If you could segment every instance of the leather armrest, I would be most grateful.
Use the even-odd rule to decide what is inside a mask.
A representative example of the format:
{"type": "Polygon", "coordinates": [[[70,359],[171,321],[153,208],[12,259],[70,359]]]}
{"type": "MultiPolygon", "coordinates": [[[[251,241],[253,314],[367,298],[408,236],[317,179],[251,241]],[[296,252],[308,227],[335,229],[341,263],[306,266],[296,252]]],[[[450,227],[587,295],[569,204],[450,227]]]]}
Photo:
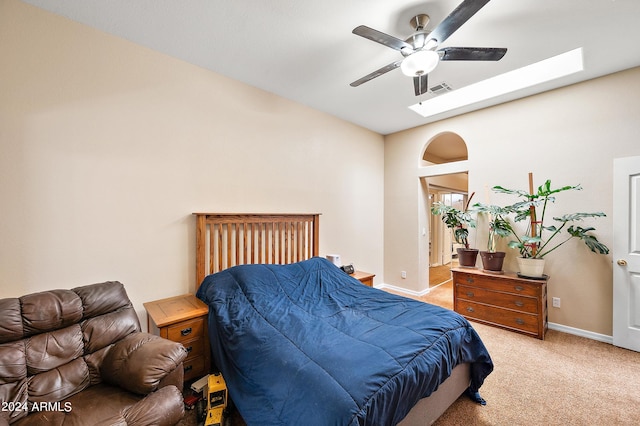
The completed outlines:
{"type": "Polygon", "coordinates": [[[160,426],[177,424],[182,418],[184,414],[184,406],[183,397],[180,391],[174,386],[166,386],[148,395],[133,406],[125,413],[124,417],[127,425],[156,425],[160,426]]]}
{"type": "Polygon", "coordinates": [[[103,381],[123,388],[131,392],[144,395],[157,390],[162,379],[177,368],[187,356],[187,352],[181,344],[157,336],[142,332],[136,332],[115,343],[106,355],[100,368],[100,373],[103,381]]]}

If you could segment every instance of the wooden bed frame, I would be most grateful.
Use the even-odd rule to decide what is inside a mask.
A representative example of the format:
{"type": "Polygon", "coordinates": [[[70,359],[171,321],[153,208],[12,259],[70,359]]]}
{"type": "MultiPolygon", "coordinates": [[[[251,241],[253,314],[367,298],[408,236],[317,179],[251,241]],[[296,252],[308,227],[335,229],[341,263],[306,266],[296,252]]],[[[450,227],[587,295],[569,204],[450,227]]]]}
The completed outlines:
{"type": "Polygon", "coordinates": [[[205,276],[236,265],[249,264],[287,264],[309,259],[319,255],[319,214],[252,214],[230,213],[194,213],[196,219],[196,292],[205,276]]]}
{"type": "MultiPolygon", "coordinates": [[[[288,264],[308,259],[319,255],[319,214],[286,214],[194,213],[196,220],[196,291],[206,276],[236,265],[247,264],[288,264]]],[[[429,397],[421,399],[398,426],[422,426],[432,424],[470,385],[470,364],[461,364],[454,368],[449,378],[429,397]]]]}

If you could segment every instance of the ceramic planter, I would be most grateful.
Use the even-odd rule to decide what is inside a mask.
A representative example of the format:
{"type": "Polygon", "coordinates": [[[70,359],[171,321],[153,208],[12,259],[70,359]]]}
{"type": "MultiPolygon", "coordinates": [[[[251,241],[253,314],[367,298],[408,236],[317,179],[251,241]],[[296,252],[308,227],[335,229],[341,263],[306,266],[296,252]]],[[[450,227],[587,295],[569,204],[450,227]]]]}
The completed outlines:
{"type": "Polygon", "coordinates": [[[475,267],[477,257],[479,250],[475,249],[457,248],[458,258],[460,266],[465,267],[475,267]]]}
{"type": "Polygon", "coordinates": [[[503,263],[506,253],[501,251],[496,252],[482,251],[480,254],[484,270],[491,272],[502,272],[503,263]]]}
{"type": "Polygon", "coordinates": [[[517,261],[519,269],[519,274],[524,277],[539,278],[544,278],[544,271],[545,259],[535,258],[526,258],[518,257],[517,261]]]}

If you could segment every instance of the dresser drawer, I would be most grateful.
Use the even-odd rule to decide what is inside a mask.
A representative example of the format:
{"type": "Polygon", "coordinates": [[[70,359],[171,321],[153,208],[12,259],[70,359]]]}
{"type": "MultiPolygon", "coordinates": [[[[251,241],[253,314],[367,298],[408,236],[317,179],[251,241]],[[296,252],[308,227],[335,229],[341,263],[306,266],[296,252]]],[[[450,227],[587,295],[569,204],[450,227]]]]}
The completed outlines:
{"type": "Polygon", "coordinates": [[[455,279],[455,284],[483,288],[496,291],[522,295],[535,297],[539,296],[540,290],[540,284],[534,282],[532,283],[526,282],[522,280],[518,281],[496,277],[465,273],[458,273],[454,275],[455,279]]]}
{"type": "Polygon", "coordinates": [[[168,339],[177,342],[182,342],[204,336],[204,318],[197,318],[187,321],[185,321],[169,326],[167,330],[168,339]]]}
{"type": "Polygon", "coordinates": [[[503,308],[535,314],[538,314],[538,300],[534,297],[521,296],[517,294],[497,292],[478,287],[471,287],[460,285],[455,286],[456,297],[462,299],[474,302],[492,305],[503,308]]]}
{"type": "Polygon", "coordinates": [[[539,319],[537,315],[513,311],[493,306],[470,302],[465,300],[457,300],[457,312],[472,320],[476,319],[480,321],[502,326],[538,335],[539,319]]]}

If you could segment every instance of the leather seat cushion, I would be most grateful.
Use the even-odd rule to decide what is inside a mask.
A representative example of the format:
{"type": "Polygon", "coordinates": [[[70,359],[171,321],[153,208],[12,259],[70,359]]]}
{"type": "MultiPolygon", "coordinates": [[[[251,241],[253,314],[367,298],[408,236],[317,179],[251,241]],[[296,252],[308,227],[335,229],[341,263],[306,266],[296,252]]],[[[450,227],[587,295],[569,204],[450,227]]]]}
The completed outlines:
{"type": "MultiPolygon", "coordinates": [[[[133,394],[116,387],[105,384],[99,384],[88,388],[64,401],[53,411],[33,412],[28,416],[12,424],[12,426],[62,426],[111,425],[156,424],[160,423],[154,417],[167,415],[167,413],[176,412],[176,419],[167,423],[178,423],[184,411],[167,410],[167,407],[157,406],[155,410],[147,410],[143,413],[134,412],[134,405],[144,397],[133,394]]],[[[173,400],[177,399],[182,405],[182,396],[175,387],[167,387],[157,391],[167,393],[164,397],[158,399],[169,404],[174,404],[173,400]],[[178,394],[177,396],[169,395],[170,391],[178,394]]]]}

